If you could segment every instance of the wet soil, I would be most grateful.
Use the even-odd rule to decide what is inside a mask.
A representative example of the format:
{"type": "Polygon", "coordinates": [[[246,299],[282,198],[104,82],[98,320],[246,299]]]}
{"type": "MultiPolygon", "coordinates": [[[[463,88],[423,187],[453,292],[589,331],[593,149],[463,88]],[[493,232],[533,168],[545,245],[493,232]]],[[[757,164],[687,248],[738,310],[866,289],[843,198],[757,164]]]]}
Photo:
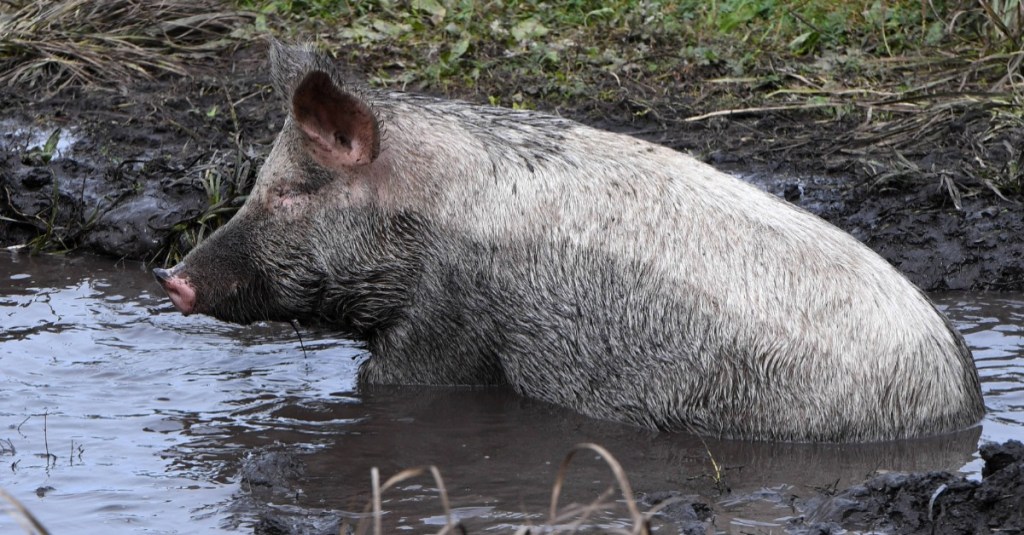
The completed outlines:
{"type": "Polygon", "coordinates": [[[863,484],[854,486],[827,498],[815,498],[803,504],[805,514],[793,523],[799,533],[841,533],[841,529],[893,533],[924,533],[945,534],[1002,532],[1019,533],[1024,529],[1024,446],[1018,441],[1009,441],[1004,444],[989,444],[981,447],[980,454],[985,462],[982,481],[970,481],[947,472],[913,473],[890,473],[874,477],[863,484]]]}
{"type": "MultiPolygon", "coordinates": [[[[181,231],[199,227],[201,217],[219,217],[210,210],[220,199],[238,206],[282,122],[283,110],[272,97],[259,61],[246,61],[243,53],[236,60],[247,66],[238,74],[210,75],[134,83],[126,87],[75,87],[42,98],[13,87],[0,91],[0,216],[0,245],[31,244],[45,250],[78,249],[122,258],[151,259],[188,249],[196,240],[181,231]],[[50,157],[43,154],[45,141],[58,128],[61,143],[50,157]]],[[[229,74],[234,69],[235,59],[222,65],[229,74]]],[[[217,221],[203,221],[211,228],[217,221]]]]}
{"type": "MultiPolygon", "coordinates": [[[[815,496],[803,499],[783,492],[768,490],[750,494],[750,499],[788,504],[794,512],[784,529],[786,533],[805,535],[825,535],[846,533],[945,534],[1019,533],[1024,531],[1024,444],[1012,440],[1002,444],[988,444],[981,447],[980,454],[985,462],[982,481],[969,480],[949,472],[905,473],[890,472],[874,476],[863,483],[841,490],[823,489],[815,496]]],[[[651,507],[663,505],[658,514],[673,523],[681,534],[705,534],[714,524],[714,507],[696,497],[674,492],[660,492],[642,496],[641,503],[651,507]]]]}
{"type": "MultiPolygon", "coordinates": [[[[731,526],[743,533],[779,533],[826,535],[846,533],[950,534],[1021,533],[1024,529],[1024,445],[1012,440],[1002,444],[985,444],[979,452],[984,462],[983,477],[979,482],[948,471],[914,472],[881,472],[860,483],[844,488],[823,486],[808,490],[785,484],[751,491],[729,492],[718,500],[708,499],[708,495],[676,490],[641,492],[636,499],[642,511],[651,511],[649,524],[656,533],[702,534],[719,532],[731,526]],[[768,521],[742,520],[754,509],[750,504],[759,504],[762,511],[775,510],[774,515],[763,515],[768,521]],[[746,505],[745,514],[731,518],[728,510],[746,505]]],[[[260,448],[246,457],[241,464],[241,479],[251,490],[245,501],[259,512],[253,532],[264,535],[337,533],[340,526],[358,524],[354,514],[342,515],[314,507],[308,509],[262,506],[258,505],[294,500],[304,486],[311,484],[304,454],[260,448]]],[[[471,533],[480,530],[471,517],[461,525],[471,533]]],[[[640,486],[650,488],[652,481],[639,481],[640,486]]],[[[592,528],[580,530],[585,533],[603,533],[592,528]]],[[[388,509],[400,508],[393,500],[388,509]]]]}
{"type": "MultiPolygon", "coordinates": [[[[167,78],[117,87],[72,88],[47,97],[19,88],[0,88],[0,245],[26,244],[49,249],[76,248],[119,257],[168,261],[185,251],[240,204],[285,115],[270,86],[260,47],[251,47],[222,58],[217,64],[199,67],[192,79],[167,78]],[[47,137],[59,127],[63,144],[50,156],[43,150],[47,137]]],[[[800,111],[721,117],[687,123],[683,118],[706,110],[714,102],[683,102],[665,95],[645,101],[655,112],[639,117],[629,102],[598,106],[582,101],[578,107],[549,110],[603,128],[628,133],[687,152],[746,178],[848,231],[885,257],[924,290],[1022,290],[1024,281],[1024,199],[983,188],[966,188],[935,178],[966,165],[1008,165],[1014,162],[973,163],[970,136],[954,128],[929,150],[898,154],[905,167],[898,172],[868,145],[851,149],[852,120],[825,121],[800,111]]],[[[1024,144],[1024,131],[1009,130],[992,142],[998,145],[1024,144]]],[[[477,94],[456,95],[479,101],[477,94]]]]}

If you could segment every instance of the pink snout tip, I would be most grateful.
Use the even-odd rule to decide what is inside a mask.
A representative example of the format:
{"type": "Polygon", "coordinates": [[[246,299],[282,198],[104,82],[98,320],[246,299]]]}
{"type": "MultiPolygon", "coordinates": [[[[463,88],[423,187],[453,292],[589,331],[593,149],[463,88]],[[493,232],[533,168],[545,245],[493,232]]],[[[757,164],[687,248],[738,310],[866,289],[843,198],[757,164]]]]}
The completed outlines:
{"type": "Polygon", "coordinates": [[[169,270],[160,268],[153,269],[153,273],[156,279],[161,285],[175,307],[179,311],[186,316],[194,312],[196,297],[195,291],[186,279],[178,276],[177,273],[181,271],[182,264],[179,264],[169,270]]]}

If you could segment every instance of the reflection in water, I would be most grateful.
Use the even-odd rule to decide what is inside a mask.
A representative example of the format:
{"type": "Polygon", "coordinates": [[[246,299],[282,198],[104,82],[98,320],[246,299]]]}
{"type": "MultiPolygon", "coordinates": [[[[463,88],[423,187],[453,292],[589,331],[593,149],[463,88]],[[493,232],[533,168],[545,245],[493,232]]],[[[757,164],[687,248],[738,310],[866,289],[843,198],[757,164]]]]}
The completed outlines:
{"type": "MultiPolygon", "coordinates": [[[[184,318],[165,309],[165,299],[155,294],[152,279],[142,265],[116,266],[107,259],[37,257],[1,253],[0,270],[0,444],[11,445],[12,453],[0,447],[0,485],[25,503],[53,533],[105,533],[130,532],[191,533],[216,532],[225,527],[225,506],[239,489],[230,470],[242,453],[231,437],[236,430],[250,428],[267,415],[258,406],[279,399],[328,400],[334,390],[351,390],[358,352],[345,342],[326,340],[309,345],[317,351],[304,359],[290,326],[236,327],[201,318],[184,318]],[[212,445],[204,452],[192,454],[202,444],[212,445]]],[[[0,514],[0,534],[17,527],[7,515],[0,514]]]]}
{"type": "MultiPolygon", "coordinates": [[[[290,327],[278,325],[235,326],[200,317],[181,317],[165,302],[143,266],[86,258],[67,259],[0,253],[0,467],[0,485],[23,501],[53,533],[188,533],[252,531],[250,502],[270,503],[284,511],[300,506],[307,515],[361,511],[369,497],[369,470],[376,465],[385,477],[407,467],[431,464],[440,466],[457,515],[471,528],[514,526],[543,521],[555,472],[566,452],[577,442],[597,441],[618,456],[638,491],[678,489],[718,504],[720,528],[732,513],[737,525],[755,525],[792,514],[785,501],[769,506],[736,497],[766,487],[782,489],[782,494],[802,495],[816,487],[849,486],[877,470],[981,469],[974,459],[978,440],[1005,441],[1024,432],[1024,297],[943,295],[937,301],[967,337],[979,364],[990,412],[983,425],[949,436],[867,445],[764,444],[653,433],[621,425],[590,420],[563,409],[523,399],[499,388],[374,388],[355,393],[354,373],[363,354],[352,344],[323,333],[305,332],[306,357],[290,327]],[[288,492],[266,492],[239,483],[238,465],[255,451],[298,453],[288,492]],[[709,453],[722,468],[722,482],[733,494],[716,493],[709,453]]],[[[406,482],[386,495],[387,525],[420,529],[443,522],[433,483],[425,479],[406,482]]],[[[607,467],[589,453],[574,460],[562,503],[591,501],[611,483],[607,467]]],[[[626,512],[615,508],[598,514],[594,522],[605,526],[624,525],[626,512]]],[[[0,533],[16,525],[0,514],[0,533]]]]}

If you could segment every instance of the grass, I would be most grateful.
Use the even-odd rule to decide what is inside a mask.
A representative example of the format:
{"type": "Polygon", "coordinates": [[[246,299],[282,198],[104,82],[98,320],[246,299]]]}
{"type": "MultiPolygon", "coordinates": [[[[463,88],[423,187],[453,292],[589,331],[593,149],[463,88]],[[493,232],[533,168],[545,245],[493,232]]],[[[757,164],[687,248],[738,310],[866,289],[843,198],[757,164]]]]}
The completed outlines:
{"type": "MultiPolygon", "coordinates": [[[[280,35],[313,35],[343,61],[360,66],[376,85],[453,95],[513,108],[542,108],[591,122],[645,122],[669,130],[717,120],[768,117],[797,122],[827,121],[850,125],[830,148],[849,160],[846,170],[885,190],[911,180],[941,184],[957,201],[956,190],[969,195],[988,190],[1005,199],[1024,194],[1024,176],[1016,137],[1024,126],[1024,40],[1021,33],[1024,8],[1020,0],[897,1],[861,0],[685,0],[673,2],[626,0],[561,2],[558,6],[539,0],[482,3],[459,0],[368,1],[320,0],[297,1],[245,0],[240,5],[260,13],[259,24],[280,35]],[[943,162],[937,169],[904,165],[946,145],[963,153],[958,161],[943,162]]],[[[820,131],[803,136],[797,128],[776,152],[801,149],[820,156],[820,131]]]]}
{"type": "Polygon", "coordinates": [[[595,70],[642,78],[656,78],[689,66],[717,65],[736,77],[764,68],[764,61],[854,50],[868,57],[892,57],[938,47],[955,47],[972,60],[995,51],[1020,51],[1020,0],[1004,1],[997,5],[988,0],[955,2],[852,0],[746,0],[659,2],[628,0],[597,1],[577,0],[559,3],[557,8],[540,0],[480,3],[463,0],[366,1],[318,0],[305,1],[245,0],[240,5],[261,12],[261,25],[274,19],[277,33],[314,33],[318,39],[348,48],[350,57],[386,48],[389,63],[375,67],[380,82],[414,84],[440,88],[455,84],[479,84],[494,72],[546,76],[550,82],[544,97],[572,96],[575,78],[593,76],[595,70]]]}
{"type": "Polygon", "coordinates": [[[239,27],[245,27],[251,19],[249,14],[231,8],[229,4],[213,0],[171,0],[156,2],[140,0],[65,0],[50,2],[23,0],[0,2],[0,83],[50,90],[71,86],[104,82],[120,82],[138,77],[151,77],[159,73],[188,75],[188,62],[199,60],[221,50],[239,27]]]}
{"type": "Polygon", "coordinates": [[[180,261],[188,251],[229,220],[245,201],[254,182],[259,163],[259,157],[250,150],[237,147],[234,151],[214,152],[206,162],[198,162],[186,171],[186,179],[190,176],[199,176],[198,180],[206,196],[205,208],[195,216],[183,219],[173,227],[166,247],[154,255],[158,262],[167,265],[172,265],[180,261]]]}
{"type": "Polygon", "coordinates": [[[31,253],[48,252],[63,252],[68,250],[68,236],[67,228],[58,223],[58,216],[60,212],[60,192],[57,178],[51,173],[52,182],[50,199],[44,211],[34,214],[26,214],[21,212],[10,203],[11,194],[8,188],[4,186],[5,199],[8,199],[6,210],[11,216],[0,216],[0,221],[30,225],[38,231],[37,235],[30,240],[25,245],[31,253]]]}

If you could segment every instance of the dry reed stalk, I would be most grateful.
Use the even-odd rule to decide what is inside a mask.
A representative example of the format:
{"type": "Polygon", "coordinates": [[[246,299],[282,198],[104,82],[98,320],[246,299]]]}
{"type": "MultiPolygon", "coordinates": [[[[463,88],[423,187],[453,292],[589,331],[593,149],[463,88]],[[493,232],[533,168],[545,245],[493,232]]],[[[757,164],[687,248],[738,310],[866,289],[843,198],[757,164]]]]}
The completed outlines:
{"type": "MultiPolygon", "coordinates": [[[[383,516],[382,497],[383,493],[402,481],[417,477],[429,472],[432,476],[438,489],[441,502],[445,517],[445,524],[435,535],[447,535],[457,528],[458,524],[453,524],[452,520],[450,503],[445,485],[439,470],[435,465],[406,469],[391,477],[381,486],[379,471],[376,467],[371,469],[372,500],[364,510],[364,514],[372,511],[373,529],[374,535],[382,535],[383,531],[382,520],[383,516]]],[[[367,529],[365,516],[360,521],[355,530],[356,535],[364,535],[367,529]]]]}
{"type": "Polygon", "coordinates": [[[15,498],[0,487],[0,498],[10,504],[13,509],[10,513],[13,518],[20,524],[27,534],[32,535],[49,535],[49,533],[28,509],[15,498]]]}
{"type": "MultiPolygon", "coordinates": [[[[576,445],[566,456],[561,464],[553,487],[549,518],[549,524],[555,525],[560,517],[557,505],[568,467],[576,453],[586,450],[596,452],[610,468],[615,478],[633,523],[631,531],[626,532],[632,535],[647,535],[649,532],[646,518],[639,512],[630,484],[623,468],[610,452],[601,446],[593,443],[582,443],[576,445]]],[[[587,508],[582,511],[588,514],[593,511],[593,505],[587,508]]]]}
{"type": "Polygon", "coordinates": [[[252,18],[251,14],[239,11],[222,0],[164,0],[156,3],[143,0],[17,0],[0,4],[0,82],[54,90],[73,85],[85,85],[100,82],[119,82],[139,76],[146,78],[162,72],[184,75],[188,73],[184,59],[200,59],[223,49],[232,42],[231,33],[252,18]]]}

